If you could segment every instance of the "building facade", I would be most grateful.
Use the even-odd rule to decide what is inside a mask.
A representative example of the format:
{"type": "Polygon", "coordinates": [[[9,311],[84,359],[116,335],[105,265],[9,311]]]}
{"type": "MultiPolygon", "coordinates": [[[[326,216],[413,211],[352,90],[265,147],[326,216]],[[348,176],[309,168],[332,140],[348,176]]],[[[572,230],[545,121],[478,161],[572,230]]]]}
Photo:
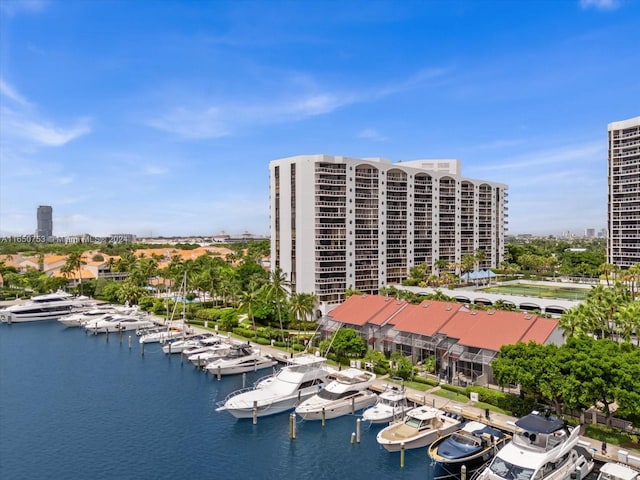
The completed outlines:
{"type": "Polygon", "coordinates": [[[47,239],[51,238],[53,235],[52,206],[39,206],[37,210],[37,223],[36,236],[47,239]]]}
{"type": "Polygon", "coordinates": [[[640,116],[631,119],[610,123],[608,127],[608,227],[607,262],[625,268],[640,263],[640,116]]]}
{"type": "Polygon", "coordinates": [[[411,268],[425,263],[435,270],[440,262],[460,263],[463,255],[483,251],[484,257],[477,268],[495,267],[504,259],[507,201],[507,185],[499,183],[462,178],[459,160],[418,160],[395,163],[379,158],[362,159],[324,155],[304,155],[275,160],[270,163],[271,267],[280,269],[291,283],[292,292],[317,294],[323,313],[342,301],[347,288],[357,289],[364,293],[376,293],[382,287],[398,284],[407,277],[411,268]]]}

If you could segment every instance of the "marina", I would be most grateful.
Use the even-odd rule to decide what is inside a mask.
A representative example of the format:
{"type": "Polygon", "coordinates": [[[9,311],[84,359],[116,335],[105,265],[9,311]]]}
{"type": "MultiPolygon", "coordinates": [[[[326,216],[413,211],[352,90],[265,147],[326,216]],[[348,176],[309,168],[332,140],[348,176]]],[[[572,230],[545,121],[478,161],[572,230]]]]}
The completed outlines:
{"type": "MultiPolygon", "coordinates": [[[[5,478],[168,478],[188,474],[197,478],[229,478],[233,477],[280,478],[283,471],[294,472],[295,478],[434,478],[435,461],[427,455],[427,445],[462,428],[466,421],[482,415],[430,395],[395,387],[362,370],[326,368],[326,359],[313,355],[291,357],[270,352],[266,357],[286,364],[265,376],[266,368],[249,368],[223,373],[216,367],[208,368],[210,360],[194,361],[192,351],[202,340],[219,357],[230,350],[252,354],[252,346],[223,336],[191,331],[191,350],[183,350],[183,355],[169,355],[168,344],[139,342],[135,331],[120,329],[100,334],[97,328],[69,328],[60,321],[40,321],[1,326],[0,337],[1,386],[0,393],[0,474],[5,478]],[[408,432],[393,433],[390,446],[387,432],[408,429],[408,416],[393,427],[384,422],[365,421],[362,410],[373,403],[350,400],[333,413],[327,406],[324,417],[317,413],[294,414],[294,408],[326,389],[331,401],[368,388],[401,404],[401,411],[408,415],[411,404],[418,420],[436,428],[427,440],[399,439],[408,432]],[[226,465],[229,477],[209,470],[209,464],[226,465]],[[107,459],[117,457],[116,466],[107,459]]],[[[588,458],[599,456],[596,448],[572,431],[571,445],[588,458]]],[[[493,426],[512,434],[521,425],[502,415],[484,419],[493,426]]],[[[176,339],[176,351],[185,345],[176,339]]],[[[590,470],[582,469],[581,478],[590,470]]]]}

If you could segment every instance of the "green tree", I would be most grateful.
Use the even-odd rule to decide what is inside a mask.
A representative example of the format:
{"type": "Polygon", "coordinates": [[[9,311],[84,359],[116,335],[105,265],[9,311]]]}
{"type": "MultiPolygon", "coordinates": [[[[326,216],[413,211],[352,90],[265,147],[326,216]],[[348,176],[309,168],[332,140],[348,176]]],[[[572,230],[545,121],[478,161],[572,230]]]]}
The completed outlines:
{"type": "Polygon", "coordinates": [[[400,377],[406,380],[413,378],[413,370],[414,366],[412,361],[410,357],[406,357],[400,351],[392,352],[390,359],[392,363],[392,371],[395,375],[400,377]]]}
{"type": "Polygon", "coordinates": [[[348,328],[342,328],[334,332],[330,341],[331,348],[338,357],[363,357],[367,351],[367,346],[365,341],[355,330],[348,328]]]}
{"type": "Polygon", "coordinates": [[[288,289],[290,284],[281,268],[276,268],[270,272],[270,282],[264,286],[266,296],[266,300],[273,303],[277,312],[277,316],[280,326],[281,338],[284,343],[284,330],[282,318],[282,312],[283,304],[287,301],[287,297],[289,293],[288,289]]]}

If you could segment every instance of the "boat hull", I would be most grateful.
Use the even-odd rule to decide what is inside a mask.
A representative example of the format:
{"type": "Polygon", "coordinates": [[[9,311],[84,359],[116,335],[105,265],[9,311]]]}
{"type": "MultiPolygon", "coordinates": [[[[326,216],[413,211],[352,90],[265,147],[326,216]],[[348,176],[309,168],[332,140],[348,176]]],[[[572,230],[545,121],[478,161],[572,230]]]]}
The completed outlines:
{"type": "Polygon", "coordinates": [[[207,366],[206,368],[209,373],[216,375],[231,375],[251,372],[268,368],[275,366],[278,362],[271,360],[267,360],[257,359],[254,364],[250,364],[227,366],[222,366],[218,367],[214,366],[207,366]]]}

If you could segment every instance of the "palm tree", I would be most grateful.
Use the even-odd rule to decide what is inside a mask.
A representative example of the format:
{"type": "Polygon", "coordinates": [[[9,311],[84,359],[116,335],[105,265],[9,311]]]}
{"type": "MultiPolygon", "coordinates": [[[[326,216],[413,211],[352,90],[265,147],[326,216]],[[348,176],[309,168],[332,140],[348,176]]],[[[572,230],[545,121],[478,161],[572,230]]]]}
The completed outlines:
{"type": "Polygon", "coordinates": [[[259,301],[259,290],[255,289],[255,285],[254,282],[250,282],[250,287],[248,291],[242,291],[239,306],[239,310],[247,313],[252,323],[254,334],[255,337],[257,334],[256,324],[255,323],[254,310],[259,301]]]}
{"type": "Polygon", "coordinates": [[[285,274],[279,267],[270,272],[270,282],[264,286],[267,300],[273,303],[276,307],[281,333],[282,340],[284,343],[284,332],[282,320],[282,314],[281,310],[282,304],[286,300],[289,293],[288,287],[290,287],[290,283],[286,278],[285,274]]]}
{"type": "Polygon", "coordinates": [[[316,294],[302,293],[296,293],[291,295],[289,302],[289,310],[291,314],[296,321],[302,321],[306,320],[313,315],[313,314],[317,300],[316,294]]]}
{"type": "Polygon", "coordinates": [[[614,320],[616,325],[616,329],[619,335],[626,341],[630,342],[635,333],[637,343],[640,347],[640,303],[636,302],[631,302],[620,306],[618,311],[614,315],[614,320]]]}
{"type": "Polygon", "coordinates": [[[80,288],[80,293],[82,296],[82,275],[80,270],[82,265],[86,264],[82,259],[82,254],[78,251],[74,251],[69,254],[65,263],[65,265],[60,269],[64,273],[74,273],[74,277],[77,281],[78,277],[78,274],[80,274],[80,278],[79,282],[80,288]]]}

